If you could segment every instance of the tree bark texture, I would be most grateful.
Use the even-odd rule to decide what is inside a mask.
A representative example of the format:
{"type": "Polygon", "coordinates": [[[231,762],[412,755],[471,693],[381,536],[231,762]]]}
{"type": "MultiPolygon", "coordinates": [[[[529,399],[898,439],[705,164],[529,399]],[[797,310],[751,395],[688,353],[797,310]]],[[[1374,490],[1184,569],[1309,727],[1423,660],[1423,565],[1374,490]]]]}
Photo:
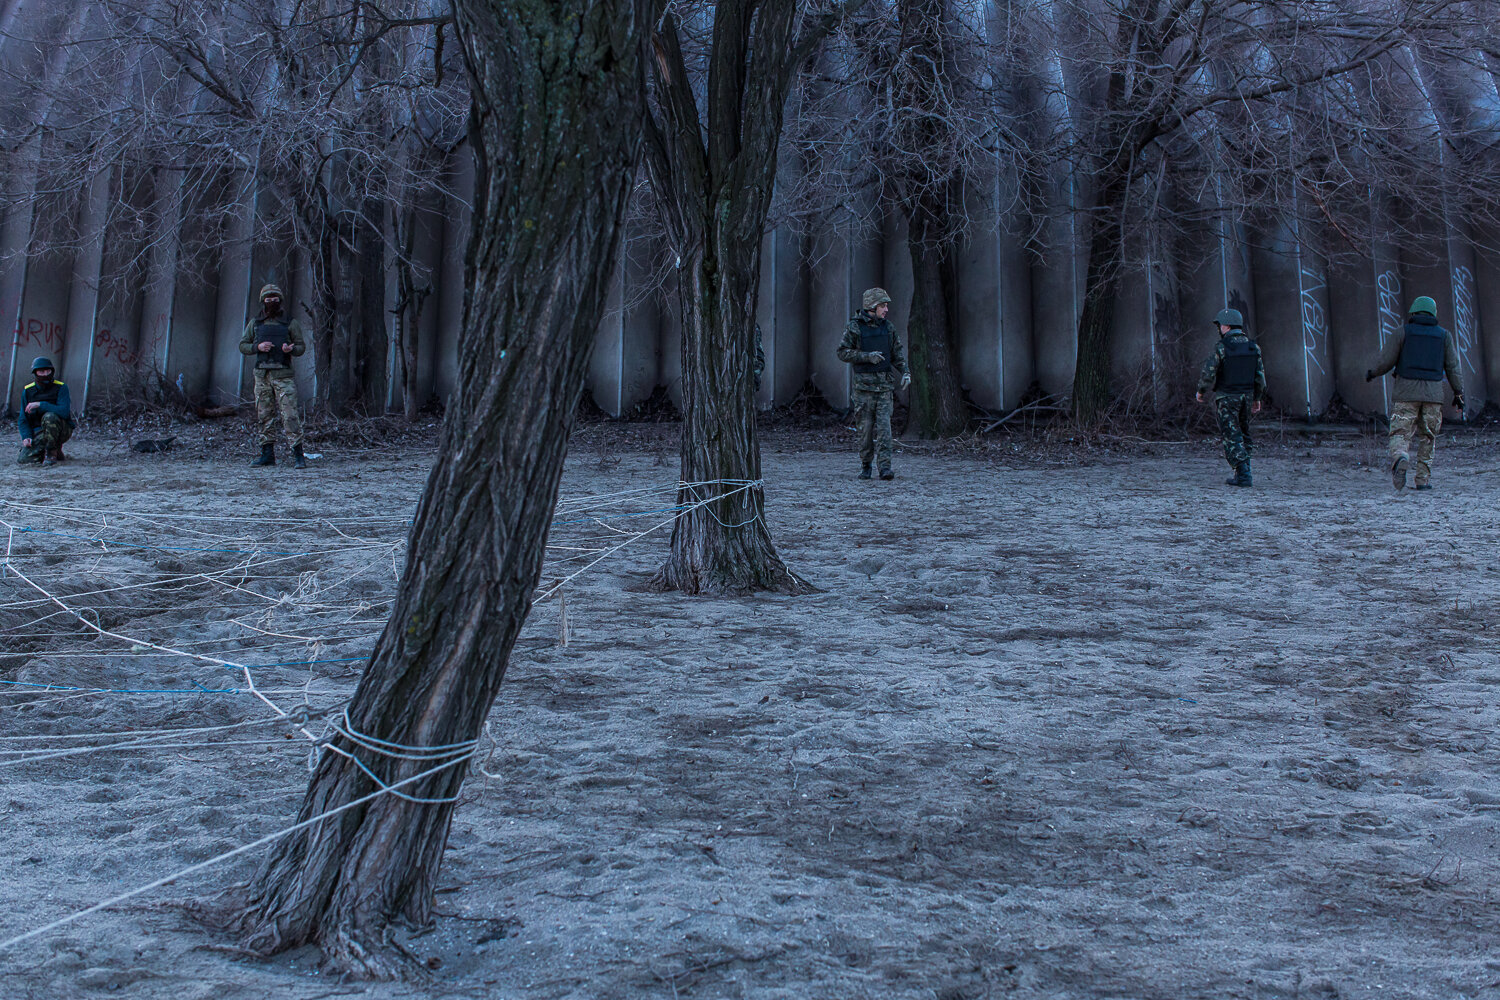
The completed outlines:
{"type": "Polygon", "coordinates": [[[909,397],[910,415],[909,426],[922,438],[952,437],[967,427],[968,417],[961,386],[952,312],[958,293],[955,270],[947,244],[924,236],[928,228],[920,218],[909,218],[908,243],[913,265],[914,288],[908,330],[908,363],[912,378],[909,397]]]}
{"type": "MultiPolygon", "coordinates": [[[[323,750],[298,815],[305,821],[362,798],[433,767],[415,751],[391,754],[369,749],[375,741],[406,748],[463,745],[480,734],[539,579],[570,429],[620,246],[624,213],[638,161],[642,84],[639,40],[651,21],[647,0],[607,4],[583,0],[455,0],[456,22],[471,80],[476,163],[475,226],[466,261],[467,288],[457,390],[444,424],[442,444],[410,533],[408,559],[392,613],[349,706],[350,732],[365,735],[364,746],[339,733],[328,742],[363,762],[323,750]]],[[[423,925],[432,918],[435,883],[468,758],[402,788],[418,802],[386,793],[283,838],[253,880],[237,924],[247,948],[267,953],[315,941],[333,968],[361,977],[394,977],[406,968],[389,944],[392,922],[423,925]]]]}
{"type": "Polygon", "coordinates": [[[786,103],[796,69],[835,21],[824,19],[797,36],[800,4],[761,0],[726,0],[715,5],[707,84],[701,111],[680,43],[675,12],[667,11],[653,37],[656,114],[647,120],[647,163],[679,262],[679,297],[682,313],[683,428],[679,504],[692,505],[706,496],[726,497],[685,511],[674,524],[669,557],[650,583],[653,588],[701,594],[769,590],[794,594],[808,588],[780,559],[765,521],[752,382],[754,304],[786,103]]]}
{"type": "Polygon", "coordinates": [[[908,248],[912,258],[914,286],[908,332],[908,360],[912,380],[908,429],[925,438],[948,437],[962,432],[968,423],[953,335],[953,304],[958,292],[952,260],[961,224],[965,164],[957,115],[963,83],[953,53],[953,14],[949,0],[901,0],[896,6],[901,30],[889,99],[894,126],[882,151],[892,188],[908,222],[908,248]]]}

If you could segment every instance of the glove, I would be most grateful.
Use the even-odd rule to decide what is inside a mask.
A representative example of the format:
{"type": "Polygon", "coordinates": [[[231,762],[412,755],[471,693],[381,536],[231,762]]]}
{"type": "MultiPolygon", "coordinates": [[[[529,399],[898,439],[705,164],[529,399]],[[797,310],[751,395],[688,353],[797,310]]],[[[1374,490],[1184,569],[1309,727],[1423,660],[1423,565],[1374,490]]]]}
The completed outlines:
{"type": "Polygon", "coordinates": [[[1365,381],[1368,382],[1373,381],[1376,377],[1372,370],[1367,370],[1365,377],[1365,381]]]}
{"type": "Polygon", "coordinates": [[[1453,401],[1453,405],[1461,414],[1465,408],[1465,401],[1463,395],[1455,395],[1453,401]]]}
{"type": "Polygon", "coordinates": [[[904,389],[908,388],[912,380],[910,374],[908,373],[902,375],[900,384],[900,388],[904,390],[904,389]]]}

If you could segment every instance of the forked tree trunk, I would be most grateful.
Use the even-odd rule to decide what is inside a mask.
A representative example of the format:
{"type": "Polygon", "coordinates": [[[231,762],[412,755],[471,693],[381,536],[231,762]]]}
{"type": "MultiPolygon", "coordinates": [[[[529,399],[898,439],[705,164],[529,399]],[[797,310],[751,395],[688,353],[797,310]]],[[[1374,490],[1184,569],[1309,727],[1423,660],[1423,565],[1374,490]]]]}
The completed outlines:
{"type": "MultiPolygon", "coordinates": [[[[471,79],[477,186],[456,397],[445,421],[441,449],[418,509],[394,609],[348,709],[352,730],[388,747],[430,748],[465,744],[479,736],[538,581],[571,425],[620,244],[623,216],[637,162],[641,93],[638,38],[650,21],[647,2],[602,4],[586,0],[455,0],[456,21],[471,79]]],[[[388,944],[391,922],[424,925],[432,916],[436,880],[457,795],[468,767],[465,759],[400,789],[423,803],[385,794],[286,836],[256,875],[237,923],[247,947],[265,953],[315,941],[335,969],[364,977],[392,977],[404,971],[388,944]]],[[[298,816],[306,821],[378,791],[372,776],[343,755],[323,751],[298,816]]],[[[389,786],[435,767],[418,751],[379,752],[340,735],[331,740],[389,786]]]]}
{"type": "Polygon", "coordinates": [[[650,588],[691,593],[743,593],[761,589],[796,594],[810,588],[781,561],[765,521],[758,435],[753,398],[753,294],[759,269],[759,238],[728,245],[715,240],[724,255],[684,261],[679,287],[683,325],[683,431],[681,439],[682,486],[677,504],[689,506],[706,497],[722,498],[686,511],[674,523],[669,557],[650,582],[650,588]]]}
{"type": "Polygon", "coordinates": [[[765,522],[759,447],[752,396],[754,298],[759,281],[761,240],[765,232],[787,97],[794,72],[840,15],[826,14],[796,39],[801,5],[781,0],[723,0],[715,4],[707,85],[701,94],[693,85],[679,42],[676,11],[666,11],[653,38],[657,106],[661,120],[647,119],[648,160],[659,203],[680,261],[684,408],[680,504],[691,505],[709,495],[723,498],[685,511],[674,523],[670,555],[649,586],[693,593],[742,592],[765,589],[795,594],[809,587],[782,563],[765,522]]]}
{"type": "Polygon", "coordinates": [[[909,400],[910,412],[909,426],[921,438],[951,437],[960,433],[967,427],[968,417],[962,393],[957,355],[953,339],[950,309],[956,293],[952,263],[942,246],[921,234],[927,229],[915,218],[910,220],[908,244],[913,264],[914,289],[908,331],[908,364],[912,377],[909,400]]]}

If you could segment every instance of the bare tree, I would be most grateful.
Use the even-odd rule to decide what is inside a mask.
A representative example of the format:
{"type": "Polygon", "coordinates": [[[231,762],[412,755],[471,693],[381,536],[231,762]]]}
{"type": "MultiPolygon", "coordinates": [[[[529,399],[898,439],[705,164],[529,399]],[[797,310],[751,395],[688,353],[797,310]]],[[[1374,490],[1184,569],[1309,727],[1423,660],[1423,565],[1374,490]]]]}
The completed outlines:
{"type": "Polygon", "coordinates": [[[334,967],[363,977],[399,975],[403,963],[387,945],[391,921],[423,925],[432,917],[435,883],[468,757],[453,755],[478,738],[538,581],[569,433],[617,254],[640,147],[641,41],[651,22],[647,3],[525,0],[497,6],[478,0],[455,0],[456,26],[471,80],[477,161],[476,224],[469,251],[459,388],[444,423],[442,444],[411,530],[408,561],[393,610],[349,707],[320,758],[300,811],[302,821],[343,809],[284,838],[251,884],[247,906],[237,920],[248,947],[265,953],[316,941],[334,967]],[[433,770],[394,793],[366,797],[433,770]]]}
{"type": "Polygon", "coordinates": [[[1154,226],[1156,239],[1191,220],[1239,220],[1257,214],[1305,215],[1313,225],[1298,232],[1311,237],[1322,221],[1338,227],[1368,220],[1371,185],[1424,201],[1453,183],[1453,173],[1429,158],[1424,172],[1412,172],[1392,149],[1422,145],[1407,124],[1392,134],[1358,124],[1379,116],[1380,93],[1362,88],[1402,47],[1414,45],[1451,51],[1460,61],[1472,57],[1478,25],[1494,22],[1494,5],[1436,2],[1385,4],[1319,0],[1307,3],[1255,2],[1212,4],[1179,0],[1124,0],[1118,5],[1060,0],[1052,5],[1054,20],[1075,26],[1079,34],[1071,46],[1077,90],[1066,103],[1079,110],[1064,155],[1087,181],[1076,208],[1088,261],[1078,333],[1072,405],[1076,417],[1088,423],[1102,415],[1111,400],[1110,344],[1122,274],[1131,260],[1132,226],[1154,226]],[[1327,109],[1349,101],[1351,85],[1365,96],[1363,113],[1344,129],[1328,128],[1327,109]],[[1332,190],[1359,191],[1360,208],[1340,217],[1352,204],[1329,196],[1332,190]],[[1354,180],[1362,175],[1377,182],[1363,187],[1354,180]]]}
{"type": "MultiPolygon", "coordinates": [[[[73,7],[87,13],[87,28],[62,49],[71,55],[70,73],[47,92],[54,108],[35,184],[15,198],[77,191],[80,172],[113,174],[107,226],[114,246],[134,246],[142,260],[111,260],[123,272],[138,262],[149,281],[208,280],[228,254],[249,257],[251,246],[272,248],[278,278],[289,278],[296,256],[306,259],[312,288],[302,291],[311,316],[318,402],[333,410],[385,408],[388,343],[384,296],[387,252],[409,271],[414,265],[400,224],[408,207],[442,188],[447,156],[465,137],[463,73],[446,73],[441,32],[452,16],[432,0],[398,0],[394,3],[270,0],[224,6],[169,0],[101,0],[73,7]],[[394,206],[398,224],[386,227],[388,206],[394,206]]],[[[397,329],[405,355],[421,301],[419,279],[398,303],[397,329]]],[[[32,240],[32,253],[73,250],[70,234],[54,228],[32,240]]],[[[37,127],[33,118],[0,125],[12,149],[37,127]]],[[[39,85],[20,71],[14,82],[22,91],[39,85]]],[[[142,350],[144,364],[163,362],[142,350]]]]}
{"type": "Polygon", "coordinates": [[[725,0],[696,9],[676,5],[664,14],[652,39],[654,99],[646,120],[646,158],[656,196],[678,264],[677,284],[682,323],[684,421],[681,449],[682,504],[696,503],[702,490],[722,491],[723,497],[690,510],[675,522],[668,560],[651,581],[652,587],[695,593],[741,592],[764,589],[796,594],[807,587],[779,557],[766,525],[751,377],[754,305],[788,99],[800,68],[847,11],[841,4],[816,13],[791,0],[725,0]],[[707,25],[707,39],[696,29],[707,25]]]}

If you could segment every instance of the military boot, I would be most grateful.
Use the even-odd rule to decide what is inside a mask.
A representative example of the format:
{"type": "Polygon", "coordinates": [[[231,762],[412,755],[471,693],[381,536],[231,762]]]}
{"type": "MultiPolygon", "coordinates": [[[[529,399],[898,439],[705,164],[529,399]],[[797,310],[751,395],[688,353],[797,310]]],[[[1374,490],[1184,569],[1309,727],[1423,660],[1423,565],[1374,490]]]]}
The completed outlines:
{"type": "Polygon", "coordinates": [[[1433,488],[1431,484],[1427,482],[1420,482],[1415,484],[1414,489],[1420,491],[1432,490],[1433,488]]]}
{"type": "Polygon", "coordinates": [[[57,460],[54,456],[53,450],[46,450],[42,462],[42,466],[52,466],[56,464],[57,460]]]}
{"type": "Polygon", "coordinates": [[[1407,455],[1399,455],[1394,461],[1392,467],[1392,479],[1393,485],[1396,490],[1404,489],[1406,485],[1409,460],[1407,455]]]}
{"type": "Polygon", "coordinates": [[[306,468],[306,462],[302,444],[293,445],[294,467],[298,469],[306,468]]]}
{"type": "Polygon", "coordinates": [[[1236,485],[1242,487],[1251,487],[1253,483],[1251,464],[1248,459],[1237,467],[1237,481],[1236,485]]]}
{"type": "Polygon", "coordinates": [[[872,466],[868,463],[863,465],[860,473],[857,478],[863,480],[870,480],[872,477],[872,466]]]}
{"type": "Polygon", "coordinates": [[[1225,481],[1225,485],[1236,486],[1241,485],[1241,472],[1242,464],[1236,464],[1231,474],[1225,481]]]}
{"type": "Polygon", "coordinates": [[[270,466],[275,464],[274,445],[269,443],[261,446],[260,456],[249,464],[253,467],[270,466]]]}
{"type": "Polygon", "coordinates": [[[890,465],[882,465],[880,468],[879,476],[881,480],[889,481],[895,478],[894,473],[890,465]]]}

